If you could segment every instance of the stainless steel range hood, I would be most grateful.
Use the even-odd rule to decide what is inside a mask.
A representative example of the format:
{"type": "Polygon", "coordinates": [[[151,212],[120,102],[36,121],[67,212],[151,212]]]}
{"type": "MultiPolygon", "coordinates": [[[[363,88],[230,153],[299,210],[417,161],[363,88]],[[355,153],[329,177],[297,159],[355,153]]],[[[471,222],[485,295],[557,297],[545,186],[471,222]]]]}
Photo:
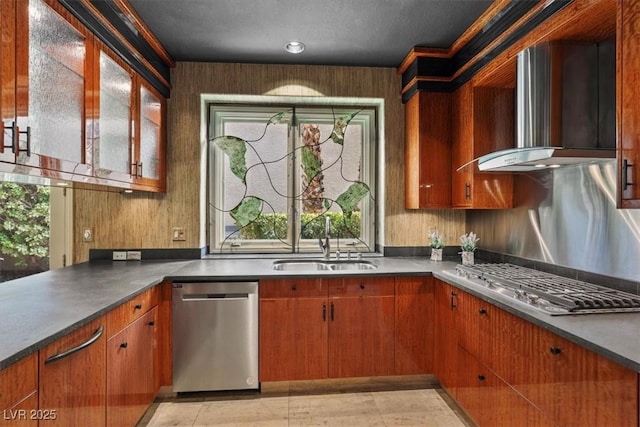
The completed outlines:
{"type": "Polygon", "coordinates": [[[519,53],[517,60],[516,113],[516,148],[491,153],[478,158],[478,168],[482,171],[528,171],[611,158],[615,157],[616,140],[615,103],[615,39],[600,43],[591,43],[567,41],[558,41],[537,45],[519,53]]]}

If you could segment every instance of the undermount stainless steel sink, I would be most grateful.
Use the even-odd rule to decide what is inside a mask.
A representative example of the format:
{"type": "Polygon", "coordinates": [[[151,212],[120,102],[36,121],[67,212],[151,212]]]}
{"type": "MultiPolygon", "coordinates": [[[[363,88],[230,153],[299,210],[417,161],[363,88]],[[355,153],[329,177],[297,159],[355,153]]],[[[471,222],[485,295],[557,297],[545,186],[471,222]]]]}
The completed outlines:
{"type": "Polygon", "coordinates": [[[280,271],[328,271],[351,270],[369,270],[376,269],[378,266],[369,261],[357,260],[278,260],[273,262],[272,269],[280,271]]]}

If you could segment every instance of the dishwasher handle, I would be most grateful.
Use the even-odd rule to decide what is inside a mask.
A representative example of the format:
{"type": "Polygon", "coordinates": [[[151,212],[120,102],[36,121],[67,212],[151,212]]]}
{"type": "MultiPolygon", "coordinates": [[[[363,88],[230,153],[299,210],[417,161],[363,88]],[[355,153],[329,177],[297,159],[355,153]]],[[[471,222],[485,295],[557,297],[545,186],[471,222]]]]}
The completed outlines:
{"type": "Polygon", "coordinates": [[[182,301],[218,301],[249,300],[249,293],[195,293],[193,294],[186,294],[182,295],[182,301]]]}

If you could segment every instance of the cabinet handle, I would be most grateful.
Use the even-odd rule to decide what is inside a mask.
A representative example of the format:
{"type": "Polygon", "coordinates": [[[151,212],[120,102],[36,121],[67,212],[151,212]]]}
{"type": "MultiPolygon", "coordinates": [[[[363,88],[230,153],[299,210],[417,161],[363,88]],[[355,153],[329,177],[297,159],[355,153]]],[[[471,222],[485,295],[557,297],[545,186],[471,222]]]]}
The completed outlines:
{"type": "Polygon", "coordinates": [[[11,148],[12,153],[15,154],[18,148],[19,138],[19,131],[17,125],[18,124],[14,121],[11,126],[5,126],[4,129],[7,130],[11,130],[12,133],[11,138],[11,145],[4,145],[4,148],[11,148]]]}
{"type": "Polygon", "coordinates": [[[296,291],[297,289],[296,283],[295,285],[294,283],[291,287],[292,292],[293,291],[296,291]]]}
{"type": "Polygon", "coordinates": [[[478,375],[478,380],[481,381],[485,381],[486,379],[487,378],[483,375],[478,375]]]}
{"type": "Polygon", "coordinates": [[[628,171],[633,165],[626,159],[623,160],[622,172],[623,190],[627,190],[628,186],[634,185],[632,184],[634,183],[628,181],[628,171]]]}
{"type": "Polygon", "coordinates": [[[138,310],[142,309],[142,304],[137,304],[134,306],[134,310],[138,310]]]}
{"type": "Polygon", "coordinates": [[[551,354],[555,355],[559,355],[562,351],[560,348],[556,347],[551,347],[550,350],[551,354]]]}
{"type": "Polygon", "coordinates": [[[97,341],[102,335],[104,331],[104,327],[100,326],[96,331],[92,337],[91,337],[85,342],[68,350],[63,352],[56,355],[51,356],[44,361],[45,365],[62,359],[82,350],[97,341]]]}
{"type": "Polygon", "coordinates": [[[148,324],[149,326],[153,326],[155,325],[155,321],[149,321],[148,324]]]}
{"type": "Polygon", "coordinates": [[[128,343],[126,342],[120,344],[120,348],[126,348],[128,347],[128,343]]]}
{"type": "Polygon", "coordinates": [[[143,174],[143,162],[140,162],[137,167],[137,177],[138,177],[142,178],[143,174]]]}
{"type": "Polygon", "coordinates": [[[137,176],[138,167],[138,163],[136,162],[132,162],[130,168],[130,175],[135,176],[137,176]]]}
{"type": "Polygon", "coordinates": [[[323,321],[326,321],[326,312],[327,306],[326,308],[326,303],[323,303],[322,315],[323,321]]]}
{"type": "Polygon", "coordinates": [[[335,309],[334,307],[334,303],[331,303],[331,311],[330,313],[331,321],[335,321],[334,320],[335,315],[334,317],[335,312],[334,314],[335,309]]]}
{"type": "Polygon", "coordinates": [[[471,192],[470,187],[471,187],[470,183],[465,183],[465,199],[471,199],[471,192]]]}
{"type": "Polygon", "coordinates": [[[451,304],[450,302],[451,308],[452,310],[456,308],[455,302],[454,298],[458,295],[454,292],[452,290],[450,294],[451,300],[451,304]]]}
{"type": "Polygon", "coordinates": [[[15,129],[14,136],[16,140],[14,143],[16,145],[16,149],[15,153],[17,151],[18,154],[25,151],[28,157],[31,155],[31,127],[27,125],[27,130],[25,131],[20,131],[18,127],[16,125],[15,129]],[[20,134],[26,134],[27,138],[26,145],[26,149],[24,149],[24,150],[20,148],[18,138],[20,134]]]}
{"type": "Polygon", "coordinates": [[[481,315],[485,315],[487,314],[487,310],[485,308],[481,308],[480,310],[479,308],[479,314],[481,315]]]}
{"type": "Polygon", "coordinates": [[[360,289],[363,290],[365,289],[365,285],[364,284],[360,284],[360,289]]]}

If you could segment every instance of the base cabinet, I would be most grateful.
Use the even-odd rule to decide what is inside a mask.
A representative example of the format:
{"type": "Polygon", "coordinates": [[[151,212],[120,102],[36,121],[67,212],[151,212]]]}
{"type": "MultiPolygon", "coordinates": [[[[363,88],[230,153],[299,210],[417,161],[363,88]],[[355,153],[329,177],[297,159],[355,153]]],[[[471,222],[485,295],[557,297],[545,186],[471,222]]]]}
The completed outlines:
{"type": "Polygon", "coordinates": [[[639,426],[638,411],[638,373],[630,370],[535,325],[508,313],[489,303],[436,279],[435,284],[436,316],[436,354],[434,371],[441,383],[479,426],[512,425],[537,426],[557,425],[562,426],[639,426]],[[455,333],[450,333],[451,325],[455,325],[455,333]]]}
{"type": "Polygon", "coordinates": [[[12,427],[29,427],[38,425],[38,412],[38,358],[37,354],[33,354],[23,359],[0,372],[0,425],[8,425],[12,427]]]}
{"type": "Polygon", "coordinates": [[[50,344],[39,352],[39,411],[55,410],[55,419],[42,420],[41,424],[53,426],[105,426],[106,394],[106,343],[104,318],[100,318],[50,344]]]}
{"type": "Polygon", "coordinates": [[[288,280],[264,280],[260,282],[260,381],[306,380],[327,378],[328,315],[327,286],[324,281],[317,279],[292,279],[288,280]]]}
{"type": "Polygon", "coordinates": [[[433,282],[431,277],[353,277],[341,279],[300,279],[262,280],[260,284],[260,381],[278,381],[430,373],[433,356],[433,282]]]}
{"type": "Polygon", "coordinates": [[[157,391],[154,378],[154,362],[156,347],[157,308],[153,308],[107,341],[107,385],[106,422],[107,426],[134,426],[142,416],[155,397],[157,391]]]}

